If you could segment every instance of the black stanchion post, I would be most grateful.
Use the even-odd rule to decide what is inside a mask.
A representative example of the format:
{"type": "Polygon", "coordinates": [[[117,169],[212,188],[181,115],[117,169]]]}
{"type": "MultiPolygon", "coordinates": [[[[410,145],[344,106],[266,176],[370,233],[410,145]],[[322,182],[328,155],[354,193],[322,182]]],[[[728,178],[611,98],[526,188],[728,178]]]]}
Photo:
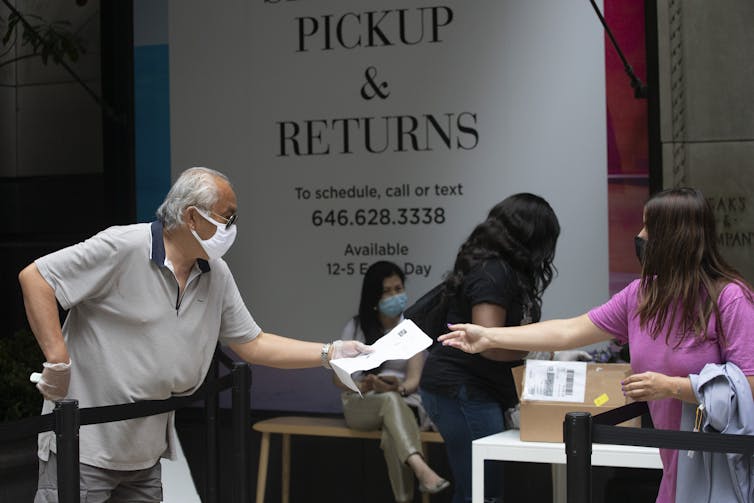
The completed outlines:
{"type": "Polygon", "coordinates": [[[54,409],[57,457],[58,499],[59,503],[80,503],[79,439],[79,428],[80,424],[79,417],[78,400],[64,399],[55,402],[54,409]]]}
{"type": "Polygon", "coordinates": [[[248,441],[248,430],[250,426],[250,400],[251,372],[247,363],[235,362],[232,370],[233,380],[232,400],[234,457],[236,471],[235,482],[236,493],[234,499],[235,503],[248,503],[248,481],[249,477],[247,455],[248,441]]]}
{"type": "Polygon", "coordinates": [[[566,452],[567,470],[567,503],[592,503],[592,472],[591,468],[592,438],[591,432],[592,424],[591,414],[583,412],[568,412],[563,423],[563,432],[566,452]]]}
{"type": "Polygon", "coordinates": [[[218,458],[219,453],[218,444],[218,422],[219,400],[219,391],[216,387],[219,375],[218,358],[214,357],[208,372],[206,380],[207,386],[207,391],[205,399],[205,415],[206,437],[205,435],[207,457],[204,490],[204,497],[203,501],[207,503],[219,503],[218,458]]]}

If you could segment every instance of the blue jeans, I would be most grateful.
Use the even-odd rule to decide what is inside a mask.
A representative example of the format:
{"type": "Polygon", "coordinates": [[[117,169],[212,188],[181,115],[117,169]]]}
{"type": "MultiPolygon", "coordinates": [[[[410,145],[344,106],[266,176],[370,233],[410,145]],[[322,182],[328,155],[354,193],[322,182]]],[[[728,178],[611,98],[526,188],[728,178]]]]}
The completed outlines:
{"type": "MultiPolygon", "coordinates": [[[[505,430],[502,406],[497,402],[474,401],[469,399],[465,386],[462,386],[457,397],[452,398],[420,390],[423,406],[443,437],[450,467],[453,474],[453,503],[471,503],[471,444],[472,440],[500,432],[505,430]]],[[[485,498],[495,498],[502,502],[502,462],[486,461],[485,466],[485,498]]]]}

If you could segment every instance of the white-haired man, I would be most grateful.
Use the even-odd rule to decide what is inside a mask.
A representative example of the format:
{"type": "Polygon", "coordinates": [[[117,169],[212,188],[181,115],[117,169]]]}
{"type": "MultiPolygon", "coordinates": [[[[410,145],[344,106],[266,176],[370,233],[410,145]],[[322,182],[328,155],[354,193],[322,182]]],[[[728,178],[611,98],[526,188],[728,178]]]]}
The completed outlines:
{"type": "MultiPolygon", "coordinates": [[[[46,359],[38,388],[45,398],[43,413],[53,410],[53,400],[69,397],[77,399],[81,408],[164,398],[179,394],[189,394],[200,386],[208,370],[218,339],[248,362],[281,368],[302,368],[326,365],[331,358],[354,356],[366,350],[364,345],[338,341],[332,345],[296,340],[261,331],[243,301],[227,264],[221,258],[235,241],[237,200],[227,176],[206,168],[191,168],[180,175],[157,212],[156,222],[112,227],[85,241],[37,259],[19,274],[28,320],[46,359]],[[69,312],[62,328],[59,319],[57,302],[69,312]]],[[[87,491],[87,502],[114,501],[161,501],[160,457],[172,457],[173,413],[116,422],[81,427],[80,433],[80,468],[82,491],[87,491]]],[[[35,503],[57,501],[55,443],[52,431],[39,435],[40,478],[35,503]]]]}

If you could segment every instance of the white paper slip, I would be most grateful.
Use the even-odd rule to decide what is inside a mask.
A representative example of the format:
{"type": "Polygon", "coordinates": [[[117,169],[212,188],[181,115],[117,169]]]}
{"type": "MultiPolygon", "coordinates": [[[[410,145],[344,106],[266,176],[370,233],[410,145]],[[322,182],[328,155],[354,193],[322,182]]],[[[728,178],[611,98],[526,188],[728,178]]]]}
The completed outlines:
{"type": "Polygon", "coordinates": [[[431,345],[432,341],[413,321],[406,319],[378,340],[371,346],[374,351],[351,358],[342,358],[330,360],[330,365],[340,380],[352,390],[359,392],[358,387],[351,377],[354,372],[368,370],[378,367],[384,362],[390,360],[408,359],[431,345]]]}
{"type": "Polygon", "coordinates": [[[527,360],[525,364],[525,370],[524,387],[521,399],[528,400],[571,402],[579,403],[584,401],[586,384],[587,362],[533,360],[527,360]]]}

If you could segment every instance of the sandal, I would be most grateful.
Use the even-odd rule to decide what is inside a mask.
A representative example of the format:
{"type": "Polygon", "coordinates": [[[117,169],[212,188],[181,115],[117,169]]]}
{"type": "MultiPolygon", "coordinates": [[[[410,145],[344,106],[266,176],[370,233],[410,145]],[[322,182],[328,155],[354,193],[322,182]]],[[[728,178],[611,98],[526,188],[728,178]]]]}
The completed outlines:
{"type": "Polygon", "coordinates": [[[438,493],[442,491],[450,486],[450,481],[442,479],[433,487],[429,487],[422,485],[424,484],[419,484],[419,492],[429,494],[434,494],[438,493]]]}

